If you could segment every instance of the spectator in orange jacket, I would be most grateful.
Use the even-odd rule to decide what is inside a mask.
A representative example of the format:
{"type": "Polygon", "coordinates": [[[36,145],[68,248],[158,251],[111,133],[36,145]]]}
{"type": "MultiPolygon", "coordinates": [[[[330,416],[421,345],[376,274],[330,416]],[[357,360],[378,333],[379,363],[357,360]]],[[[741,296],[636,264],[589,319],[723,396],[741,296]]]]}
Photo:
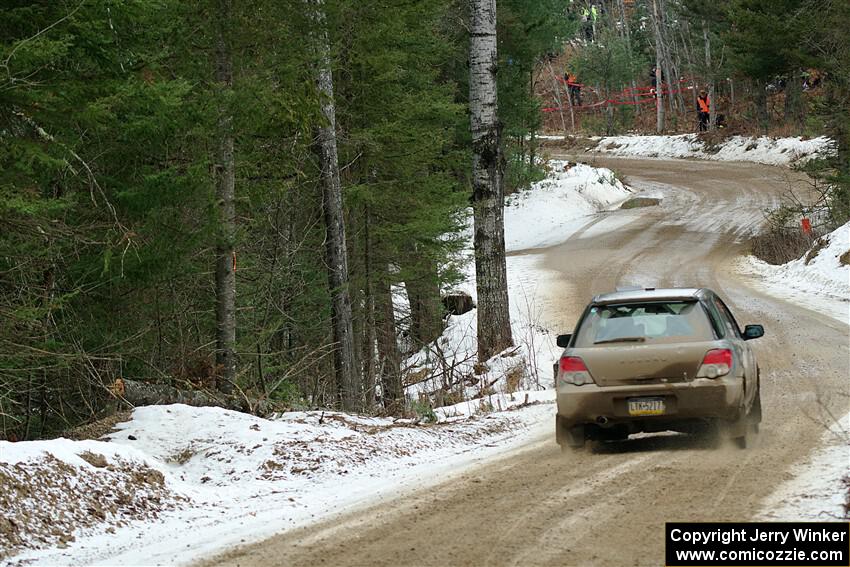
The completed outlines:
{"type": "Polygon", "coordinates": [[[581,98],[581,86],[578,82],[577,76],[569,70],[565,74],[565,80],[568,88],[571,104],[575,106],[581,106],[582,103],[581,98]]]}
{"type": "Polygon", "coordinates": [[[710,117],[710,102],[707,93],[703,90],[701,90],[697,99],[699,123],[699,131],[707,131],[708,129],[710,117]]]}

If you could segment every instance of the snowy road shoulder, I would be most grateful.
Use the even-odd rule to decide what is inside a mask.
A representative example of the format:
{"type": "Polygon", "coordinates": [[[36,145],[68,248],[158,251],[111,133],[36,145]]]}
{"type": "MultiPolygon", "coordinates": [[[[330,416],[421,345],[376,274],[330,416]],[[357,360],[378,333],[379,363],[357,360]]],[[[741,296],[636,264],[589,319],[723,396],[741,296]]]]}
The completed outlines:
{"type": "Polygon", "coordinates": [[[551,171],[547,178],[534,184],[530,189],[507,196],[505,206],[505,243],[507,252],[513,252],[545,247],[564,242],[587,222],[587,216],[612,208],[632,196],[632,191],[619,180],[611,170],[553,159],[550,163],[551,171]]]}
{"type": "MultiPolygon", "coordinates": [[[[717,161],[750,162],[769,165],[788,166],[803,163],[808,160],[829,155],[833,150],[835,142],[824,136],[814,138],[792,137],[778,138],[768,137],[732,136],[718,141],[695,134],[681,134],[679,135],[636,135],[614,136],[589,139],[597,144],[584,150],[591,152],[609,155],[664,159],[683,158],[717,161]]],[[[546,137],[550,140],[565,137],[546,137]]]]}
{"type": "MultiPolygon", "coordinates": [[[[816,241],[812,248],[799,259],[780,265],[771,265],[752,256],[742,257],[737,264],[738,272],[756,289],[825,315],[842,323],[850,325],[850,266],[847,261],[850,254],[850,222],[816,241]]],[[[850,502],[850,475],[847,470],[850,457],[850,413],[838,419],[830,415],[817,416],[817,420],[824,424],[824,433],[817,450],[806,462],[797,465],[788,481],[779,486],[763,505],[760,518],[769,521],[823,521],[847,518],[850,502]]]]}
{"type": "Polygon", "coordinates": [[[821,238],[809,252],[800,258],[782,265],[771,265],[751,256],[742,258],[737,265],[738,272],[746,278],[750,284],[767,293],[821,313],[843,323],[850,324],[850,250],[850,223],[848,223],[821,238]]]}
{"type": "MultiPolygon", "coordinates": [[[[553,282],[534,254],[517,253],[561,242],[596,219],[591,215],[618,205],[633,194],[609,170],[555,161],[547,179],[509,198],[504,211],[508,256],[512,322],[517,348],[493,358],[484,373],[473,364],[476,347],[475,311],[453,318],[435,348],[450,358],[452,375],[461,380],[453,405],[420,412],[435,424],[324,412],[290,412],[271,420],[225,410],[177,405],[138,408],[106,441],[76,442],[61,440],[27,443],[0,443],[0,475],[15,476],[23,466],[35,470],[56,464],[68,480],[59,486],[37,485],[34,490],[17,494],[17,508],[0,509],[0,527],[11,535],[0,542],[0,558],[6,556],[10,563],[95,564],[185,564],[234,546],[260,540],[277,533],[437,483],[485,459],[495,458],[551,439],[554,392],[550,389],[552,364],[557,355],[553,334],[541,322],[540,288],[553,282]],[[118,506],[99,510],[70,487],[78,482],[96,496],[106,490],[94,480],[101,469],[112,471],[114,478],[101,475],[120,489],[115,492],[131,506],[130,513],[118,506]],[[142,470],[152,484],[139,494],[140,502],[129,500],[126,476],[137,478],[142,470]],[[70,518],[61,528],[47,529],[53,512],[70,518]],[[35,513],[30,524],[17,521],[22,508],[35,513]],[[36,504],[52,494],[51,505],[36,504]]],[[[474,270],[470,264],[465,289],[475,296],[474,270]]],[[[412,401],[420,399],[422,384],[407,388],[412,401]]],[[[473,254],[470,226],[467,254],[473,254]]],[[[430,354],[422,353],[424,366],[430,354]]]]}
{"type": "Polygon", "coordinates": [[[317,412],[294,412],[269,420],[217,408],[197,408],[179,405],[140,408],[106,441],[72,442],[64,439],[32,443],[0,443],[0,481],[8,482],[5,471],[37,470],[46,475],[56,471],[43,466],[47,460],[63,473],[61,482],[27,484],[27,492],[14,492],[16,505],[0,510],[0,524],[10,531],[0,545],[0,559],[10,564],[187,564],[230,547],[261,540],[277,533],[440,482],[483,460],[549,440],[552,391],[499,396],[436,410],[437,424],[417,425],[407,421],[317,412]],[[136,499],[113,508],[103,495],[136,499]],[[20,521],[19,508],[27,511],[28,524],[20,521]],[[64,525],[54,518],[67,519],[64,525]]]}
{"type": "Polygon", "coordinates": [[[850,513],[850,473],[847,468],[850,457],[850,413],[836,422],[826,426],[819,448],[806,462],[798,464],[792,472],[793,477],[778,487],[774,493],[764,502],[758,519],[766,521],[825,521],[846,519],[850,513]]]}

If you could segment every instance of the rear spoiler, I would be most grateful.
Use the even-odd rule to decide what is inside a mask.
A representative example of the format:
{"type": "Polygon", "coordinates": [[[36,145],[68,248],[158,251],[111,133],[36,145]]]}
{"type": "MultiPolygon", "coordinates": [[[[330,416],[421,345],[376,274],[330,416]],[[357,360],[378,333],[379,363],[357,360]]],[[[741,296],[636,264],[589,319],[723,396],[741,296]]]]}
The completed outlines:
{"type": "Polygon", "coordinates": [[[672,295],[668,296],[658,296],[642,298],[638,296],[630,298],[619,298],[601,299],[602,296],[595,296],[592,302],[593,305],[608,305],[644,304],[666,303],[671,301],[687,303],[695,303],[699,301],[699,298],[692,295],[672,295]]]}

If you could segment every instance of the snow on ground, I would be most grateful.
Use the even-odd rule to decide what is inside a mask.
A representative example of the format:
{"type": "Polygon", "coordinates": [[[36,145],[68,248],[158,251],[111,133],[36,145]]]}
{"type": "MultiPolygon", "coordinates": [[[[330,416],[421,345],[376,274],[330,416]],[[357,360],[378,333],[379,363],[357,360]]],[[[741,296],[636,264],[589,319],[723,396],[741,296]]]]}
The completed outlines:
{"type": "Polygon", "coordinates": [[[759,519],[766,521],[827,521],[848,518],[850,501],[848,467],[850,460],[850,413],[827,428],[819,445],[821,449],[814,453],[806,462],[797,465],[791,479],[779,486],[776,490],[763,504],[759,519]]]}
{"type": "Polygon", "coordinates": [[[696,134],[683,134],[664,136],[616,136],[600,138],[596,147],[588,149],[594,152],[622,156],[631,156],[655,158],[689,158],[719,161],[740,161],[785,166],[801,163],[813,158],[827,155],[834,149],[834,141],[824,136],[808,139],[797,137],[784,138],[732,136],[715,145],[707,144],[696,134]]]}
{"type": "MultiPolygon", "coordinates": [[[[0,560],[10,564],[184,564],[236,545],[258,541],[282,531],[431,486],[484,460],[551,439],[552,367],[558,353],[554,338],[566,322],[549,320],[539,292],[558,276],[541,268],[539,257],[525,250],[556,244],[601,218],[593,214],[616,205],[632,194],[606,170],[554,161],[551,175],[528,191],[509,197],[505,213],[507,256],[512,325],[516,346],[475,369],[476,310],[451,318],[442,337],[407,362],[426,376],[406,390],[415,399],[448,384],[440,408],[420,412],[435,423],[353,416],[334,412],[292,412],[268,420],[221,409],[176,405],[139,408],[104,441],[76,442],[65,440],[19,443],[0,442],[0,560]]],[[[775,280],[810,280],[832,294],[840,293],[839,278],[847,285],[847,267],[836,266],[836,255],[847,249],[847,225],[832,235],[815,260],[771,269],[786,271],[775,280]]],[[[835,471],[841,457],[832,446],[777,495],[777,515],[787,506],[799,506],[801,495],[810,490],[835,490],[835,475],[811,476],[824,462],[835,471]]],[[[470,263],[463,289],[475,297],[474,271],[470,263]]],[[[471,227],[466,234],[471,256],[471,227]]],[[[846,443],[842,470],[846,470],[846,443]]]]}
{"type": "Polygon", "coordinates": [[[155,521],[161,512],[182,506],[187,500],[180,490],[166,484],[166,467],[135,447],[92,441],[74,441],[60,439],[14,444],[0,441],[0,559],[16,548],[54,546],[65,548],[78,537],[138,521],[155,521]]]}
{"type": "Polygon", "coordinates": [[[771,265],[751,256],[742,259],[738,266],[739,271],[753,280],[754,285],[770,293],[793,301],[846,323],[850,323],[850,250],[850,222],[818,240],[810,251],[799,259],[777,266],[771,265]]]}
{"type": "MultiPolygon", "coordinates": [[[[407,394],[414,399],[422,397],[442,406],[442,400],[458,401],[492,393],[509,393],[518,389],[537,390],[551,387],[553,382],[553,365],[560,351],[555,344],[556,334],[572,330],[573,321],[552,321],[547,319],[547,307],[542,298],[541,290],[555,282],[559,275],[542,267],[540,257],[527,251],[560,243],[599,218],[595,213],[616,207],[633,194],[610,170],[562,161],[551,161],[549,175],[526,191],[511,195],[506,199],[505,222],[509,303],[515,347],[492,358],[483,366],[476,364],[477,310],[450,317],[444,333],[433,343],[408,359],[406,366],[411,369],[407,394]]],[[[465,234],[468,259],[464,283],[456,288],[476,297],[471,218],[465,234]]]]}
{"type": "MultiPolygon", "coordinates": [[[[0,508],[0,556],[7,555],[9,564],[128,564],[187,563],[234,545],[262,539],[280,531],[442,481],[480,460],[528,445],[550,431],[553,411],[552,366],[558,353],[553,332],[544,326],[538,292],[556,276],[544,271],[533,254],[515,254],[508,257],[509,288],[515,347],[490,360],[486,373],[474,373],[476,311],[452,318],[444,335],[415,359],[420,366],[440,370],[428,380],[432,389],[440,381],[467,380],[461,396],[446,396],[435,410],[420,409],[420,414],[435,423],[354,416],[332,412],[290,412],[270,420],[221,409],[176,405],[139,408],[105,440],[81,442],[62,440],[20,443],[0,442],[0,495],[13,494],[14,505],[0,508]],[[34,483],[15,480],[39,475],[54,480],[34,483]],[[23,509],[29,511],[27,524],[16,519],[23,509]]],[[[528,191],[509,197],[505,220],[508,251],[547,246],[564,240],[591,221],[587,216],[625,200],[631,193],[607,170],[554,161],[551,175],[528,191]]],[[[475,296],[474,270],[470,263],[465,290],[475,296]]],[[[407,389],[414,396],[424,388],[421,383],[407,389]]],[[[465,233],[470,257],[472,227],[465,233]]]]}
{"type": "Polygon", "coordinates": [[[121,565],[185,564],[232,546],[259,540],[279,532],[436,483],[484,459],[529,445],[551,427],[553,392],[549,391],[492,397],[436,410],[437,423],[425,424],[328,412],[291,412],[270,420],[227,410],[178,405],[141,407],[106,440],[78,442],[63,440],[0,444],[0,564],[98,564],[121,565]],[[490,407],[506,411],[489,412],[490,407]]]}
{"type": "MultiPolygon", "coordinates": [[[[742,258],[736,267],[755,286],[772,295],[778,296],[827,315],[846,324],[850,322],[850,222],[816,241],[812,249],[799,259],[777,266],[768,264],[752,256],[742,258]]],[[[819,416],[819,420],[824,422],[825,433],[817,451],[804,463],[798,465],[791,479],[779,487],[764,504],[760,518],[769,521],[823,521],[846,518],[850,501],[848,467],[850,460],[850,414],[831,423],[831,416],[819,416]]]]}
{"type": "Polygon", "coordinates": [[[511,195],[506,198],[505,217],[505,239],[508,252],[544,247],[563,242],[577,229],[574,221],[608,208],[625,200],[632,193],[615,176],[611,170],[554,160],[550,164],[551,170],[550,175],[542,181],[534,184],[531,189],[511,195]]]}

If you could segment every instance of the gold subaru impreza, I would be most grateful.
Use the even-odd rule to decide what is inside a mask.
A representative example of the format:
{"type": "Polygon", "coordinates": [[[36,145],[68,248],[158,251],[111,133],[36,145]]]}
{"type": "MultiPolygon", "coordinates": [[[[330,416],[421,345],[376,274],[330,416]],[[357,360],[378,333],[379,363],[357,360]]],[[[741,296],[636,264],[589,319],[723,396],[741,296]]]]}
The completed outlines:
{"type": "Polygon", "coordinates": [[[564,351],[555,367],[557,395],[556,440],[562,448],[582,448],[588,440],[620,440],[632,433],[666,431],[696,432],[714,424],[720,425],[743,449],[757,432],[762,415],[758,363],[748,341],[764,335],[762,325],[747,325],[742,331],[729,309],[718,295],[709,289],[624,289],[594,297],[585,310],[573,334],[558,336],[557,343],[564,351]]]}

